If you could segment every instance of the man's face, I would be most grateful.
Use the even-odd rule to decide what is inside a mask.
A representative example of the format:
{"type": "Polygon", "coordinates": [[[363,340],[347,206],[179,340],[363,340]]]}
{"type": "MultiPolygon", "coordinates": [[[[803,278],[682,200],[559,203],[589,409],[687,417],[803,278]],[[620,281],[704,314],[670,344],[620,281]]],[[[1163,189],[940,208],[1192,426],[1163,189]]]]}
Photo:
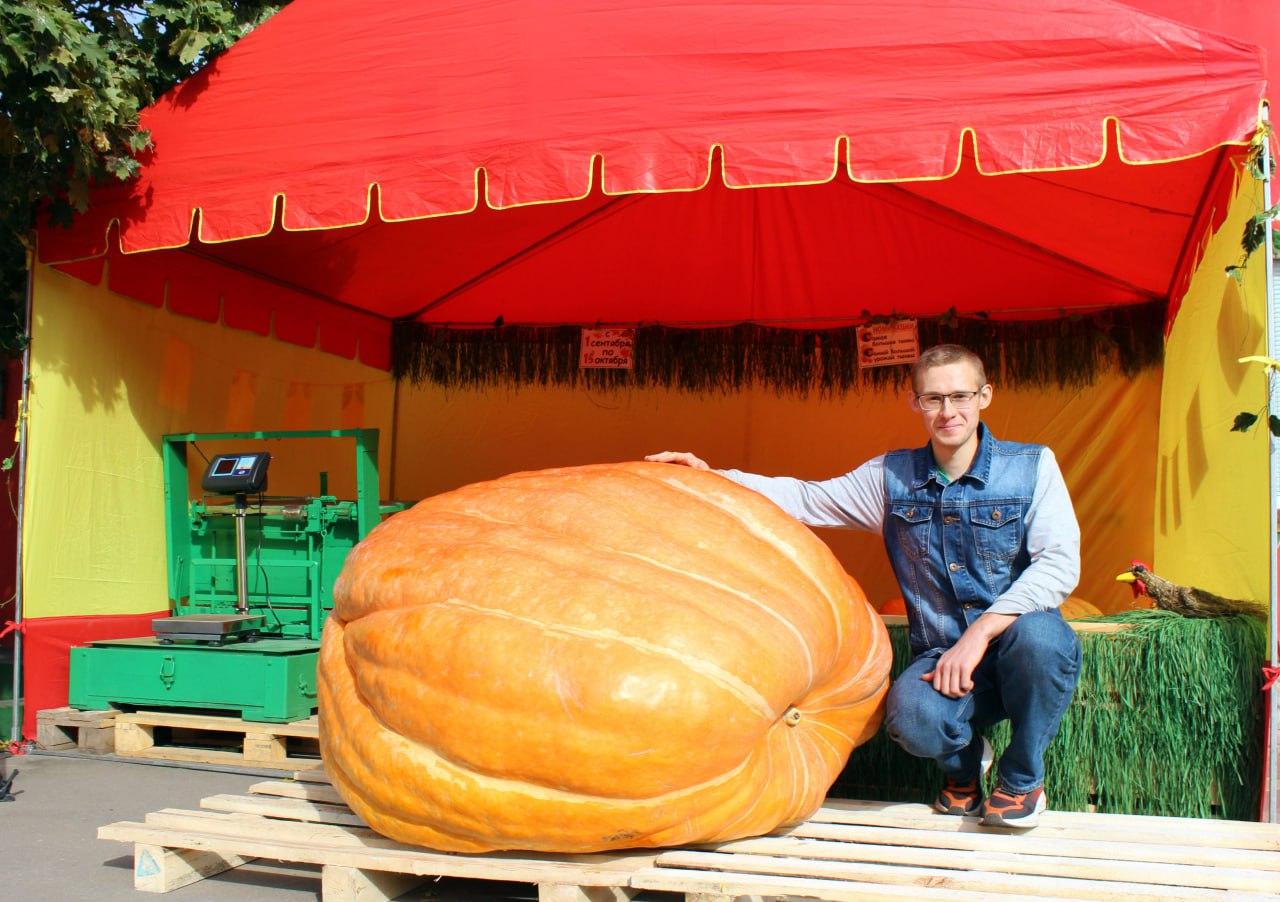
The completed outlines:
{"type": "Polygon", "coordinates": [[[920,413],[932,444],[939,447],[960,448],[974,439],[980,420],[980,411],[991,402],[992,386],[980,384],[977,370],[967,361],[927,368],[921,375],[921,383],[911,396],[912,407],[920,413]],[[948,396],[962,392],[975,392],[967,408],[957,408],[948,396]],[[925,409],[920,400],[923,396],[927,402],[933,396],[943,396],[942,406],[934,410],[925,409]]]}

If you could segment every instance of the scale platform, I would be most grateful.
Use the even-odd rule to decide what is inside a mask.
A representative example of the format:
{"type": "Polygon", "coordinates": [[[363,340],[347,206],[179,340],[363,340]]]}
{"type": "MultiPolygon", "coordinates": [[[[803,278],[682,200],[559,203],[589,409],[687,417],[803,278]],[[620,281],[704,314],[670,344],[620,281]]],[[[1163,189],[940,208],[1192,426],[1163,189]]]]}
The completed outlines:
{"type": "Polygon", "coordinates": [[[315,640],[267,638],[216,645],[208,641],[166,643],[155,636],[127,639],[94,641],[90,646],[71,648],[69,704],[85,711],[125,707],[207,709],[236,713],[246,721],[289,722],[308,718],[316,709],[316,672],[320,642],[315,640]]]}
{"type": "Polygon", "coordinates": [[[264,615],[248,614],[194,614],[175,617],[155,618],[152,622],[153,633],[162,645],[176,641],[206,642],[215,646],[225,642],[256,639],[265,619],[264,615]]]}

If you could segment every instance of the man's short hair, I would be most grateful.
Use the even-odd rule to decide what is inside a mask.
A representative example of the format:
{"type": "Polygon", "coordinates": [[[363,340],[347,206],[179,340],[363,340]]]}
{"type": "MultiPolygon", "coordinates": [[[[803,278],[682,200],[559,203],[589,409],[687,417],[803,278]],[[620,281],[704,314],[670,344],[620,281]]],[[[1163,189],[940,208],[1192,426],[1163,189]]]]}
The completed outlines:
{"type": "Polygon", "coordinates": [[[940,344],[925,350],[911,367],[911,378],[913,390],[918,391],[924,372],[929,369],[940,366],[963,362],[969,362],[974,368],[978,377],[978,389],[986,384],[985,369],[981,358],[969,349],[957,344],[940,344]]]}

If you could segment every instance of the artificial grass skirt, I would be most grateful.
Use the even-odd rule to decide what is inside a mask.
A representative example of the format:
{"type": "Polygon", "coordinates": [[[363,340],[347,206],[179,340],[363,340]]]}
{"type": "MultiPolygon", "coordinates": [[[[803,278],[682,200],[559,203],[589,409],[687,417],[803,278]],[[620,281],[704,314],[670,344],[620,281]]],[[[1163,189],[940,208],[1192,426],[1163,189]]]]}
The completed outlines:
{"type": "MultiPolygon", "coordinates": [[[[478,328],[396,321],[392,333],[392,372],[395,379],[447,388],[543,386],[606,388],[667,388],[705,394],[736,392],[754,386],[770,387],[780,394],[838,396],[865,391],[901,390],[908,384],[909,368],[903,365],[863,368],[857,344],[858,327],[812,328],[744,323],[719,327],[635,324],[634,369],[583,369],[578,365],[582,325],[502,324],[478,328]]],[[[983,358],[990,381],[1008,387],[1085,386],[1114,367],[1129,376],[1162,363],[1165,303],[1157,302],[1033,320],[1003,320],[982,316],[961,317],[951,312],[941,316],[916,318],[921,348],[944,342],[962,343],[983,358]]]]}
{"type": "MultiPolygon", "coordinates": [[[[1257,820],[1261,779],[1263,704],[1261,668],[1265,662],[1265,625],[1246,617],[1192,619],[1162,611],[1140,609],[1095,620],[1127,627],[1117,632],[1078,632],[1084,657],[1076,694],[1046,755],[1046,794],[1052,809],[1257,820]]],[[[913,758],[888,739],[882,729],[871,742],[857,749],[828,794],[832,797],[928,802],[935,796],[942,778],[932,761],[913,758]]],[[[909,660],[906,626],[890,626],[895,678],[909,660]]],[[[989,736],[998,753],[1008,741],[1008,722],[996,727],[989,736]]]]}

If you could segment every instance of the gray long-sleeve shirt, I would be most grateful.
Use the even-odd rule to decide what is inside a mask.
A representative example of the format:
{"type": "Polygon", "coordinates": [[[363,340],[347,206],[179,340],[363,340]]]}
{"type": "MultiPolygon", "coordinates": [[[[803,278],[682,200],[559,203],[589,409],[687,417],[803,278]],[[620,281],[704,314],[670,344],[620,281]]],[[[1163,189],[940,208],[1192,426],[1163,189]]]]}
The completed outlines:
{"type": "MultiPolygon", "coordinates": [[[[1015,614],[1058,607],[1077,586],[1080,574],[1080,532],[1069,495],[1055,456],[1046,447],[1040,456],[1034,493],[1025,517],[1025,543],[1032,562],[987,610],[992,613],[1015,614]]],[[[822,481],[810,481],[789,477],[768,477],[732,469],[717,471],[728,478],[763,494],[800,521],[814,527],[857,529],[883,534],[887,505],[884,477],[884,456],[878,456],[845,475],[822,481]]]]}

